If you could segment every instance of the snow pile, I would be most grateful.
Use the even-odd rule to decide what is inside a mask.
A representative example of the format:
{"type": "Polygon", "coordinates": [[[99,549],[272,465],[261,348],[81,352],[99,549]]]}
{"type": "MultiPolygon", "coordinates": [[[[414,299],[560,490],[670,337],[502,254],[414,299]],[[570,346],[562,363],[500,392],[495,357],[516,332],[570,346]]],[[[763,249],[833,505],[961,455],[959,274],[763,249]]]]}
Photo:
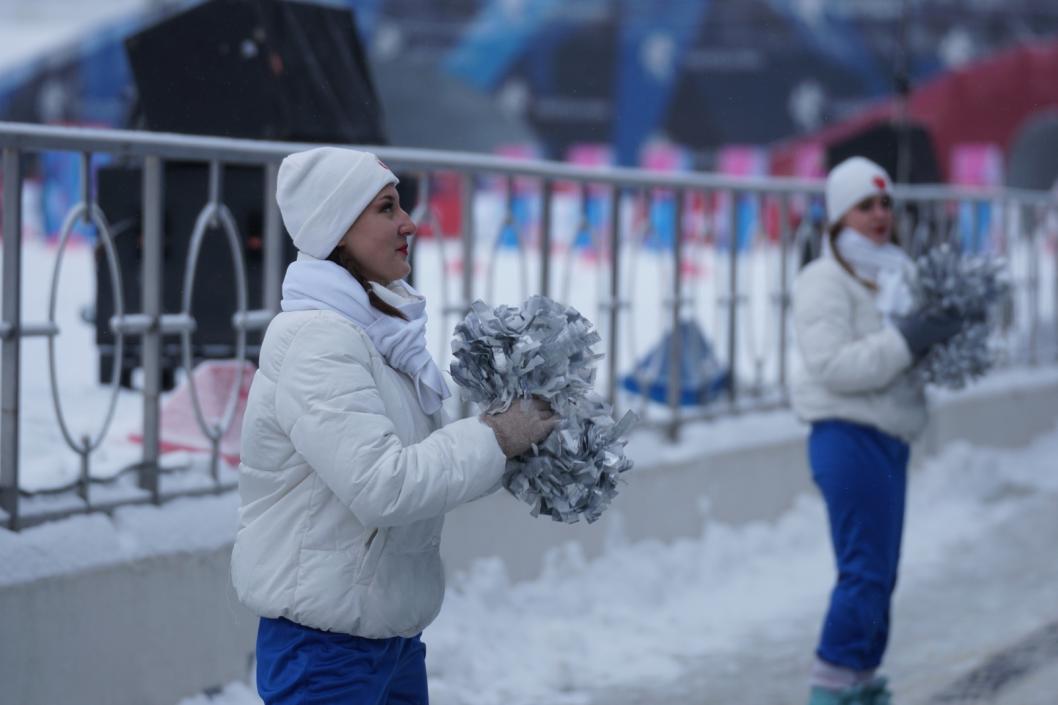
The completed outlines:
{"type": "Polygon", "coordinates": [[[160,507],[151,505],[122,507],[114,511],[113,518],[102,514],[82,515],[33,527],[17,533],[0,529],[0,585],[28,582],[53,576],[111,565],[148,556],[215,549],[230,545],[234,538],[238,523],[238,498],[236,493],[230,492],[214,497],[176,499],[160,507]]]}
{"type": "MultiPolygon", "coordinates": [[[[675,679],[694,657],[745,648],[748,637],[763,629],[776,638],[800,616],[822,614],[833,577],[833,566],[822,502],[804,496],[779,521],[732,528],[705,521],[701,537],[667,544],[651,542],[626,543],[616,534],[602,557],[588,562],[572,544],[552,554],[540,579],[512,585],[499,561],[485,561],[453,583],[438,621],[427,630],[431,687],[438,705],[482,705],[486,703],[583,702],[584,694],[604,683],[614,687],[675,679]]],[[[939,560],[957,551],[960,544],[987,538],[991,527],[1017,513],[1022,499],[1043,493],[1058,495],[1058,430],[1022,450],[990,450],[957,442],[924,465],[911,482],[902,581],[928,575],[939,560]]]]}

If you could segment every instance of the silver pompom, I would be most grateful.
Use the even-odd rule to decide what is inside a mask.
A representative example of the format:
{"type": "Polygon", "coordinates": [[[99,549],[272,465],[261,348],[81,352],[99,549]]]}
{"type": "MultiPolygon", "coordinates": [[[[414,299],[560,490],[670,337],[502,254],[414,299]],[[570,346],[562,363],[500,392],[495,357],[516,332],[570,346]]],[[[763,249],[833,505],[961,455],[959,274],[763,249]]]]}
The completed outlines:
{"type": "Polygon", "coordinates": [[[964,256],[945,244],[931,250],[916,261],[914,275],[909,282],[916,309],[935,314],[954,313],[969,323],[946,344],[934,346],[916,366],[916,373],[924,382],[952,389],[961,389],[969,382],[982,376],[995,364],[996,354],[990,343],[996,310],[1010,303],[1011,289],[1003,261],[979,256],[964,256]]]}
{"type": "Polygon", "coordinates": [[[502,306],[492,308],[476,300],[464,320],[455,327],[451,373],[465,399],[481,404],[487,413],[505,410],[517,399],[535,397],[547,400],[561,418],[560,425],[531,452],[508,461],[503,479],[504,486],[516,497],[531,505],[533,516],[543,514],[566,523],[597,520],[616,494],[620,475],[633,466],[624,453],[624,437],[638,418],[631,411],[615,424],[611,408],[593,389],[596,362],[603,357],[591,348],[601,340],[593,325],[576,310],[541,296],[532,296],[520,307],[502,306]]]}

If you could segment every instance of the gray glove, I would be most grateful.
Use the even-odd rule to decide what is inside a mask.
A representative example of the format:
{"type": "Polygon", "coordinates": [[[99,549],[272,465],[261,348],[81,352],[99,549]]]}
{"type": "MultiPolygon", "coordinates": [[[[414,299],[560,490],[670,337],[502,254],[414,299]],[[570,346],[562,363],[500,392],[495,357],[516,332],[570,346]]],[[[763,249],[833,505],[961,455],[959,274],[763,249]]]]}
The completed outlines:
{"type": "Polygon", "coordinates": [[[914,361],[920,360],[934,345],[946,343],[962,329],[964,322],[961,317],[953,313],[925,315],[920,312],[895,319],[894,324],[905,339],[914,361]]]}
{"type": "Polygon", "coordinates": [[[548,402],[536,398],[529,400],[515,400],[507,410],[496,414],[482,414],[479,419],[493,430],[501,449],[507,458],[511,458],[524,454],[532,445],[543,440],[559,422],[559,418],[555,416],[548,402]]]}

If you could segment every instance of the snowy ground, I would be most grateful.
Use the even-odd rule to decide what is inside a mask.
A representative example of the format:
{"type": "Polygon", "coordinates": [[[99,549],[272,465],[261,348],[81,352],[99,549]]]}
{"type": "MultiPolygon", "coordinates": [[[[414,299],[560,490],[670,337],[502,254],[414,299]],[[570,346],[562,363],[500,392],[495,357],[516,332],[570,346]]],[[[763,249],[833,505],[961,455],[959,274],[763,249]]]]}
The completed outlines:
{"type": "MultiPolygon", "coordinates": [[[[822,504],[807,498],[774,523],[732,527],[703,519],[702,535],[690,541],[629,543],[616,533],[602,556],[587,562],[572,545],[554,553],[540,579],[513,584],[499,561],[483,561],[453,581],[441,618],[426,631],[434,705],[483,705],[495,703],[624,704],[708,701],[802,703],[805,672],[832,576],[822,504]]],[[[897,596],[894,641],[888,668],[901,702],[917,702],[946,688],[975,663],[1058,616],[1058,567],[1040,557],[1054,554],[1048,541],[1058,533],[1057,431],[1028,449],[999,452],[952,446],[924,466],[912,484],[903,581],[897,596]]],[[[62,403],[74,434],[97,430],[109,396],[95,384],[96,354],[92,327],[79,318],[80,309],[91,301],[94,277],[90,248],[77,243],[64,260],[56,317],[63,334],[58,338],[56,364],[62,403]]],[[[65,449],[52,407],[46,342],[32,338],[23,343],[22,485],[26,490],[53,487],[77,476],[77,456],[65,449]]],[[[103,477],[136,460],[139,450],[127,437],[137,429],[142,407],[138,393],[122,391],[109,439],[93,458],[93,475],[103,477]]],[[[641,323],[634,345],[651,345],[663,329],[663,294],[655,283],[666,278],[665,260],[646,254],[640,263],[635,316],[641,323]]],[[[24,320],[43,322],[56,250],[33,239],[24,250],[24,320]]],[[[589,259],[580,259],[572,280],[571,301],[591,317],[597,309],[598,274],[589,259]]],[[[219,514],[207,527],[233,527],[231,495],[210,503],[180,502],[178,527],[195,505],[219,514]]],[[[251,687],[235,682],[219,695],[183,703],[238,705],[257,702],[251,687]]],[[[495,297],[512,302],[520,300],[518,278],[505,274],[499,263],[495,297]]],[[[157,509],[143,508],[118,512],[129,527],[116,540],[134,545],[141,534],[134,518],[157,509]]],[[[419,272],[438,272],[455,254],[421,249],[419,272]]],[[[703,299],[713,305],[714,280],[694,279],[703,299]]],[[[437,307],[442,284],[427,279],[421,286],[437,307]]],[[[767,253],[745,266],[770,267],[767,253]]],[[[484,263],[477,279],[478,292],[485,293],[484,263]]],[[[765,285],[756,297],[766,302],[771,292],[765,285]]],[[[105,520],[83,516],[84,528],[105,520]]],[[[1039,297],[1047,302],[1051,278],[1039,297]]],[[[447,286],[457,291],[457,276],[447,286]]]]}
{"type": "MultiPolygon", "coordinates": [[[[433,702],[443,705],[538,703],[632,704],[711,701],[802,703],[805,672],[832,577],[822,504],[807,498],[774,523],[732,527],[704,520],[700,538],[669,543],[630,543],[615,534],[603,556],[587,562],[572,545],[554,553],[543,576],[531,582],[512,583],[499,561],[483,561],[453,582],[441,617],[426,631],[433,702]]],[[[1016,451],[975,450],[965,445],[954,445],[926,464],[913,480],[902,582],[896,601],[894,641],[886,669],[902,702],[913,703],[951,687],[959,675],[1058,616],[1058,563],[1048,559],[1058,527],[1057,431],[1031,447],[1016,451]]],[[[94,384],[95,351],[91,328],[77,318],[93,276],[87,248],[72,249],[65,263],[57,316],[63,331],[56,361],[64,403],[75,428],[97,424],[105,397],[94,384]]],[[[55,425],[47,379],[46,345],[40,339],[25,341],[23,455],[26,481],[43,485],[70,477],[77,458],[64,450],[55,425]]],[[[45,318],[54,249],[28,242],[25,255],[26,321],[45,318]]],[[[100,473],[122,461],[124,431],[136,425],[140,411],[138,394],[122,392],[112,443],[101,452],[100,473]]],[[[216,533],[233,530],[231,495],[213,500],[186,501],[163,510],[179,513],[171,525],[186,526],[186,513],[196,507],[219,514],[213,522],[195,520],[216,533]]],[[[184,704],[242,705],[257,702],[251,686],[234,682],[218,695],[188,700],[184,704]]],[[[130,527],[117,538],[125,548],[145,540],[137,521],[155,508],[119,511],[119,522],[130,527]]],[[[1048,678],[1044,667],[1009,686],[1023,704],[1035,703],[1031,678],[1048,678]]],[[[44,531],[58,531],[62,524],[26,531],[23,540],[44,531]]],[[[82,536],[97,518],[83,517],[82,536]]]]}
{"type": "MultiPolygon", "coordinates": [[[[434,705],[478,705],[531,703],[644,705],[656,703],[803,703],[806,695],[805,675],[833,575],[821,501],[807,498],[776,522],[734,528],[704,521],[701,537],[671,543],[627,542],[617,535],[600,558],[586,562],[573,545],[554,552],[541,578],[512,584],[498,560],[482,561],[452,584],[440,617],[424,634],[434,705]]],[[[896,595],[893,639],[885,668],[900,703],[922,703],[948,695],[948,702],[979,702],[971,697],[957,698],[959,677],[1058,619],[1058,561],[1053,560],[1053,542],[1058,533],[1058,428],[1025,449],[999,451],[954,444],[923,464],[912,479],[901,583],[896,595]]],[[[989,702],[1028,705],[1051,703],[1058,677],[1058,649],[1025,673],[1011,678],[989,702]]],[[[184,700],[181,705],[248,705],[259,702],[250,685],[235,682],[218,694],[184,700]]]]}

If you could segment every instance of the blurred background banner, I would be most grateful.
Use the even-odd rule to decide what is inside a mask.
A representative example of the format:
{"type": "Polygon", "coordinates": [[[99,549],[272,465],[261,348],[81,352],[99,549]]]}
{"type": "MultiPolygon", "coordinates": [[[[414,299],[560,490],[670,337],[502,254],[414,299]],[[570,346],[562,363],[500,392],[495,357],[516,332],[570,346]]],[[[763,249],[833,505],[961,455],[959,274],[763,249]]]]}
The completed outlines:
{"type": "MultiPolygon", "coordinates": [[[[576,0],[316,0],[100,0],[87,6],[73,0],[0,1],[0,121],[105,127],[268,140],[396,146],[556,160],[595,170],[627,165],[657,172],[709,172],[737,179],[787,176],[819,180],[830,166],[856,153],[878,161],[900,182],[1048,190],[1058,181],[1058,5],[1051,0],[969,0],[956,7],[946,0],[576,0]]],[[[660,255],[680,237],[724,251],[750,252],[762,239],[778,243],[783,215],[777,200],[731,191],[689,194],[681,220],[675,192],[658,188],[645,199],[627,198],[616,208],[608,186],[554,182],[556,234],[549,247],[569,255],[563,272],[564,292],[577,265],[607,255],[602,243],[616,213],[630,222],[646,249],[660,255]]],[[[29,236],[55,240],[66,216],[81,197],[85,174],[116,233],[130,232],[116,241],[127,303],[139,306],[140,164],[105,154],[92,155],[85,170],[79,153],[43,151],[26,157],[22,218],[29,236]]],[[[458,172],[437,171],[419,189],[418,174],[401,174],[401,198],[411,210],[422,193],[420,240],[455,238],[478,216],[483,231],[499,228],[495,249],[515,253],[540,242],[542,187],[531,179],[491,178],[463,183],[458,172]],[[464,209],[468,189],[483,187],[472,213],[464,209]]],[[[230,354],[228,316],[234,308],[227,247],[220,238],[208,238],[198,273],[202,293],[192,303],[199,324],[195,357],[207,359],[230,354]]],[[[227,164],[221,188],[241,234],[251,307],[262,305],[264,169],[227,164]]],[[[208,164],[169,160],[165,167],[164,223],[172,234],[190,233],[208,192],[208,164]]],[[[95,323],[102,380],[119,364],[126,386],[141,351],[134,340],[118,355],[110,327],[112,288],[102,249],[96,249],[96,305],[85,317],[95,323]]],[[[999,248],[1002,223],[992,202],[962,202],[953,214],[959,244],[970,252],[999,248]]],[[[181,235],[166,244],[164,308],[179,309],[181,267],[189,242],[181,235]]],[[[821,221],[820,202],[795,196],[789,204],[796,224],[821,221]]],[[[709,265],[691,258],[681,266],[684,276],[718,286],[709,265]]],[[[174,370],[181,349],[174,338],[162,346],[165,370],[174,370]]],[[[445,274],[457,274],[466,264],[448,248],[442,257],[445,274]]],[[[77,223],[74,238],[94,243],[95,226],[77,223]]],[[[258,332],[247,338],[251,358],[259,345],[258,332]]],[[[294,257],[287,243],[280,259],[294,257]]]]}

